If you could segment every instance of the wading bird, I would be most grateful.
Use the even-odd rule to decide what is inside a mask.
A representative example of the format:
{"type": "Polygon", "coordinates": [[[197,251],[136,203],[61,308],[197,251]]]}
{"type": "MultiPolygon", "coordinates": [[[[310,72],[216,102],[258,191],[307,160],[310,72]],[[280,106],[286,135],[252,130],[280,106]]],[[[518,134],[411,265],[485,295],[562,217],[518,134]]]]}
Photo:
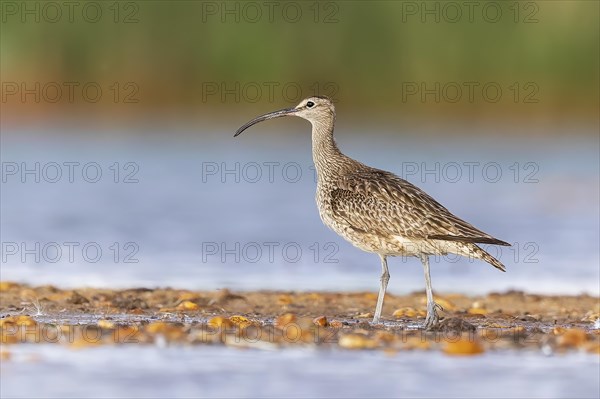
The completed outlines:
{"type": "Polygon", "coordinates": [[[433,297],[429,261],[429,255],[444,255],[450,253],[484,260],[501,271],[505,271],[505,266],[476,244],[510,245],[478,229],[454,215],[421,189],[389,172],[367,166],[343,154],[338,148],[333,137],[335,118],[335,107],[330,99],[315,95],[302,101],[295,107],[272,112],[253,119],[238,129],[234,137],[257,123],[278,117],[291,116],[300,117],[312,123],[312,154],[317,173],[316,203],[323,223],[358,248],[379,255],[382,266],[380,288],[373,323],[379,323],[385,294],[390,276],[387,263],[387,256],[411,256],[420,258],[424,268],[427,300],[426,328],[434,327],[439,321],[436,304],[433,297]]]}

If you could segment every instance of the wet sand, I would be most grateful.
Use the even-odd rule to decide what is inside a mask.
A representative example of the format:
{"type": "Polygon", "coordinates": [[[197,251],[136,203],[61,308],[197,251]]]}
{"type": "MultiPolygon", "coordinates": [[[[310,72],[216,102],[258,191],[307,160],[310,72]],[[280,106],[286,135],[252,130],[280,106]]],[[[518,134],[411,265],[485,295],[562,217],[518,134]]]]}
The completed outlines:
{"type": "Polygon", "coordinates": [[[449,355],[476,355],[487,351],[520,350],[539,351],[545,354],[577,351],[600,355],[600,299],[589,295],[567,296],[534,295],[516,291],[475,296],[448,294],[436,296],[436,300],[445,310],[439,313],[443,319],[437,331],[424,331],[422,327],[425,315],[425,294],[421,292],[404,295],[387,295],[383,313],[383,324],[370,325],[377,293],[331,292],[278,292],[268,291],[234,292],[227,290],[197,292],[188,290],[143,288],[120,290],[82,288],[73,290],[46,286],[36,287],[0,281],[0,328],[2,347],[2,359],[10,359],[10,346],[18,344],[48,343],[78,347],[133,344],[148,345],[221,345],[262,349],[273,349],[296,346],[307,347],[382,350],[391,354],[406,350],[439,351],[449,355]]]}

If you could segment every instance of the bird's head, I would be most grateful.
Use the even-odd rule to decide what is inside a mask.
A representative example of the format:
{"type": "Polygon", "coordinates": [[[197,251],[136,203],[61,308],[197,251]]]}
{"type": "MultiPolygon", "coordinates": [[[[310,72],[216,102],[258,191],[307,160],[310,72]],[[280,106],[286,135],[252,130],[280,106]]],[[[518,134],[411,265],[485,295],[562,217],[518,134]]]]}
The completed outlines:
{"type": "Polygon", "coordinates": [[[329,122],[335,118],[335,108],[332,101],[329,98],[321,96],[312,96],[301,101],[296,107],[279,110],[259,116],[248,122],[238,129],[233,137],[237,136],[250,127],[260,122],[275,118],[286,116],[296,116],[307,120],[313,124],[331,123],[329,122]]]}

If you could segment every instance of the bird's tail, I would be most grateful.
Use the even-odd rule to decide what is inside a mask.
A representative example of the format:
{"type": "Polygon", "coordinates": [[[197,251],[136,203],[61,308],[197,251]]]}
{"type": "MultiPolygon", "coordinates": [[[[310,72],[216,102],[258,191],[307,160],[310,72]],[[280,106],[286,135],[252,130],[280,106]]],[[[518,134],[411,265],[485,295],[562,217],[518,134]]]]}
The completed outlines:
{"type": "Polygon", "coordinates": [[[470,256],[483,260],[490,264],[501,271],[506,272],[506,267],[502,263],[487,252],[475,244],[467,244],[470,252],[470,256]]]}

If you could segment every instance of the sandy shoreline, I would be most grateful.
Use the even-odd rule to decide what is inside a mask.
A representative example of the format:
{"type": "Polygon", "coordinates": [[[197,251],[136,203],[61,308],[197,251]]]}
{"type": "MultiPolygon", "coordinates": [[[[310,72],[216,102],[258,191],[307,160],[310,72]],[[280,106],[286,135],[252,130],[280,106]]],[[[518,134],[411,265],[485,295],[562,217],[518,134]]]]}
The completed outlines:
{"type": "Polygon", "coordinates": [[[566,296],[536,295],[515,291],[475,296],[448,294],[436,296],[436,300],[445,310],[440,314],[444,319],[438,331],[425,331],[421,328],[425,314],[425,294],[387,295],[383,313],[384,323],[374,326],[369,323],[376,300],[376,293],[274,292],[270,291],[233,292],[228,290],[212,291],[197,291],[170,289],[61,289],[51,286],[32,286],[0,281],[0,329],[3,346],[3,358],[9,358],[9,344],[30,343],[54,343],[82,347],[106,344],[142,344],[223,345],[264,349],[296,345],[326,347],[334,346],[351,349],[380,349],[392,353],[404,350],[440,350],[448,354],[466,355],[506,349],[535,350],[544,353],[563,353],[576,350],[600,355],[600,298],[588,295],[566,296]]]}

